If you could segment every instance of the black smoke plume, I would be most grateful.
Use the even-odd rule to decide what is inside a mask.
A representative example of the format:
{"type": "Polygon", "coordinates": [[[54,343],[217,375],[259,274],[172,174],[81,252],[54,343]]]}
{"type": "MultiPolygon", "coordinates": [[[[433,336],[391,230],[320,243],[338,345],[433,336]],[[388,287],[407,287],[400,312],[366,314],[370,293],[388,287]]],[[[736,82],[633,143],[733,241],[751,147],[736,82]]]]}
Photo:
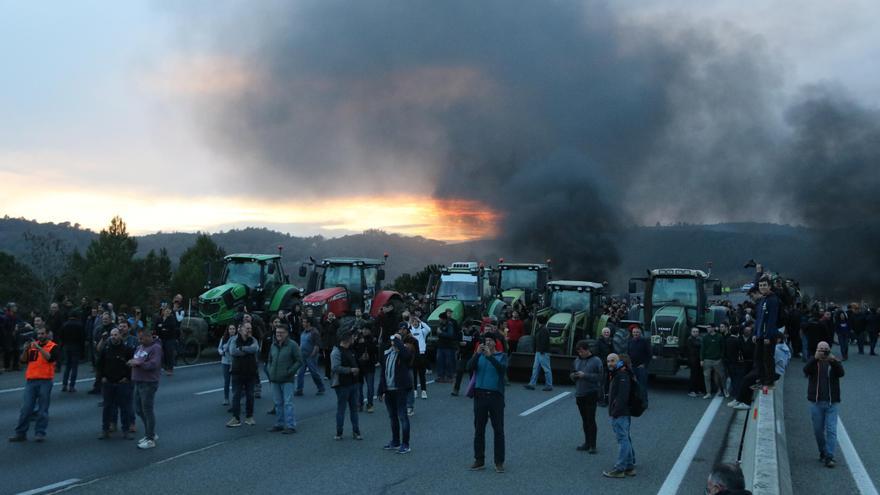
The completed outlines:
{"type": "MultiPolygon", "coordinates": [[[[682,16],[637,22],[604,3],[564,1],[539,2],[487,0],[341,2],[324,0],[273,4],[248,2],[209,27],[214,49],[241,62],[254,74],[246,87],[200,100],[199,114],[211,144],[253,171],[259,190],[301,196],[411,193],[482,201],[503,215],[498,234],[498,252],[510,259],[555,259],[559,275],[600,279],[620,261],[615,246],[624,227],[634,223],[769,220],[825,225],[853,212],[876,216],[876,187],[872,197],[861,182],[835,177],[842,167],[863,178],[876,162],[876,114],[827,95],[810,95],[788,112],[780,92],[786,75],[759,39],[725,25],[692,25],[682,16]]],[[[193,15],[186,29],[199,30],[206,21],[193,15]]]]}

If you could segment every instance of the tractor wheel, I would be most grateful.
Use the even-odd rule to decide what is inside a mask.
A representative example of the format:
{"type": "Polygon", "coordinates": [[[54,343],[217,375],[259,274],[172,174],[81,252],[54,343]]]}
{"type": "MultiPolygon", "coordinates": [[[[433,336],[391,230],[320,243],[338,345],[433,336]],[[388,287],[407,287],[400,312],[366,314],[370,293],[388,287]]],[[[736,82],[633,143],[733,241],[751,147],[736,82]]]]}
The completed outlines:
{"type": "Polygon", "coordinates": [[[613,343],[614,352],[618,354],[626,353],[628,349],[628,343],[630,335],[627,329],[620,328],[616,328],[612,337],[613,343]]]}
{"type": "Polygon", "coordinates": [[[188,365],[196,364],[201,356],[201,345],[194,337],[190,337],[183,342],[181,349],[180,356],[184,363],[188,365]]]}

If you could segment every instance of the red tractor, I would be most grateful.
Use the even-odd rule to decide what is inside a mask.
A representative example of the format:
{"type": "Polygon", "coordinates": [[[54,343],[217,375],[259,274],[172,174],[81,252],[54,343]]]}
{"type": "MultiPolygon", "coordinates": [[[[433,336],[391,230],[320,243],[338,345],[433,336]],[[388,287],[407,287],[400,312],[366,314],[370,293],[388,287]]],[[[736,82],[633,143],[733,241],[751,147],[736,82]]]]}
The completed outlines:
{"type": "Polygon", "coordinates": [[[397,292],[381,289],[381,282],[385,279],[384,259],[366,258],[327,258],[319,262],[304,264],[300,267],[300,276],[305,278],[308,274],[307,295],[303,300],[304,307],[311,307],[316,315],[323,316],[330,312],[339,317],[354,314],[355,309],[360,309],[373,318],[377,317],[382,307],[390,302],[398,312],[402,312],[404,307],[403,297],[397,292]],[[308,265],[312,266],[314,270],[308,271],[308,265]]]}

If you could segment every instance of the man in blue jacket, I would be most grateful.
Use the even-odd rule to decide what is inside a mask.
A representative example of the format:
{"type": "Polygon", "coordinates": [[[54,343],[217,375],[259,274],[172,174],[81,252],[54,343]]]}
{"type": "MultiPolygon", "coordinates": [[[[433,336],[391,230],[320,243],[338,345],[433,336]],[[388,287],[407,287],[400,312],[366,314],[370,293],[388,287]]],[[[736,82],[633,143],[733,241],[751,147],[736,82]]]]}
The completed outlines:
{"type": "Polygon", "coordinates": [[[760,383],[766,386],[773,386],[775,365],[774,361],[775,347],[778,331],[779,298],[771,290],[770,277],[763,276],[759,279],[758,287],[761,297],[756,306],[756,321],[755,330],[756,340],[755,363],[760,383]]]}
{"type": "Polygon", "coordinates": [[[483,337],[483,341],[478,350],[467,364],[467,370],[475,374],[474,409],[475,424],[474,453],[475,460],[469,469],[474,470],[481,470],[485,468],[485,433],[487,422],[491,420],[494,436],[494,457],[495,469],[497,473],[503,473],[505,457],[504,416],[505,403],[504,398],[507,357],[503,352],[496,352],[496,342],[500,337],[492,333],[486,333],[483,337]]]}

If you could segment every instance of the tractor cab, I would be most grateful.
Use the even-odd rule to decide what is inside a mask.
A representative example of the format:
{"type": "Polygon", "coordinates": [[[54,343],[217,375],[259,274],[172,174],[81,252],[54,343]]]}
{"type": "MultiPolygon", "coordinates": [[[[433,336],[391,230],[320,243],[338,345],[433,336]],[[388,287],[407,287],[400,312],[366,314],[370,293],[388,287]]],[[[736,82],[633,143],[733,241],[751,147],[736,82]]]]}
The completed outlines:
{"type": "Polygon", "coordinates": [[[710,278],[709,274],[701,270],[672,268],[648,270],[648,277],[630,279],[630,293],[636,293],[636,282],[644,282],[644,306],[642,314],[644,328],[651,342],[654,358],[651,363],[652,373],[659,374],[675,374],[680,366],[686,363],[687,354],[686,349],[687,338],[692,327],[714,323],[715,318],[713,310],[709,307],[706,286],[711,284],[715,295],[721,295],[721,285],[718,280],[710,278]]]}
{"type": "Polygon", "coordinates": [[[501,297],[506,306],[511,307],[517,302],[522,301],[526,306],[546,307],[547,283],[552,277],[550,268],[548,264],[532,263],[508,263],[501,259],[497,268],[498,279],[497,284],[501,297]]]}
{"type": "Polygon", "coordinates": [[[604,292],[604,286],[598,283],[581,281],[563,281],[552,281],[548,285],[549,295],[549,312],[546,326],[550,334],[551,354],[574,355],[574,345],[581,339],[594,340],[598,332],[597,327],[600,319],[601,299],[604,292]]]}
{"type": "Polygon", "coordinates": [[[476,262],[456,262],[451,265],[441,269],[439,274],[433,275],[429,285],[429,294],[434,308],[427,321],[429,326],[439,324],[439,314],[451,308],[454,318],[460,325],[466,320],[478,320],[485,314],[488,302],[492,301],[494,290],[490,278],[490,271],[476,262]]]}
{"type": "MultiPolygon", "coordinates": [[[[308,278],[307,289],[308,294],[303,301],[306,306],[311,307],[317,315],[324,315],[328,312],[332,312],[338,317],[354,314],[355,309],[360,309],[366,314],[376,317],[380,308],[394,295],[401,299],[398,293],[390,291],[382,291],[381,284],[385,277],[384,260],[372,258],[326,258],[315,266],[308,278]]],[[[300,267],[300,275],[305,276],[309,273],[305,264],[300,267]]]]}
{"type": "MultiPolygon", "coordinates": [[[[240,309],[245,308],[250,312],[259,313],[288,309],[294,299],[300,296],[300,291],[289,284],[289,279],[284,271],[280,255],[252,254],[232,254],[225,257],[220,284],[208,290],[199,297],[199,315],[211,326],[231,321],[240,309]]],[[[212,285],[209,280],[208,286],[212,285]]]]}

